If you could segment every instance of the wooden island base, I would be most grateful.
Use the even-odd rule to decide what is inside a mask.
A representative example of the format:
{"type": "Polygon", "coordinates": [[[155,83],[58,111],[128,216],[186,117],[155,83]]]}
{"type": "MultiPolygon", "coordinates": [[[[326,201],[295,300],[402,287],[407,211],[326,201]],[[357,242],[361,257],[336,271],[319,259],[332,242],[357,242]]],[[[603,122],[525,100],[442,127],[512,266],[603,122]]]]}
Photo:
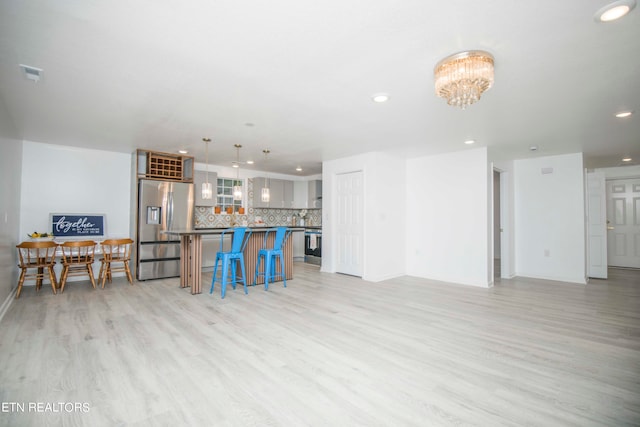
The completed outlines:
{"type": "MultiPolygon", "coordinates": [[[[191,287],[191,294],[202,294],[202,285],[201,281],[202,271],[202,235],[220,235],[224,229],[201,229],[197,230],[183,230],[166,232],[166,234],[179,235],[181,239],[180,288],[191,287]]],[[[266,232],[269,228],[258,227],[251,228],[252,232],[244,252],[244,260],[246,271],[247,285],[253,285],[259,250],[265,247],[264,238],[266,232]]],[[[287,280],[293,279],[293,254],[292,239],[289,238],[283,248],[285,263],[285,275],[287,280]]],[[[275,234],[270,232],[265,246],[272,247],[275,234]]],[[[264,284],[264,278],[260,276],[255,284],[264,284]]],[[[293,232],[303,232],[304,228],[293,228],[293,232]]],[[[282,272],[278,262],[276,266],[276,273],[282,272]]]]}

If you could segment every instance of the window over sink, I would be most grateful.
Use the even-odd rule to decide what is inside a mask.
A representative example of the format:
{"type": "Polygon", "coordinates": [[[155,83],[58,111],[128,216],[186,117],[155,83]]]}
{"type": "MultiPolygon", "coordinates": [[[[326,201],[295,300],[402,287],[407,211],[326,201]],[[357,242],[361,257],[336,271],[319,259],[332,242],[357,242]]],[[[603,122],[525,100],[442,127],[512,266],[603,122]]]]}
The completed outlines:
{"type": "Polygon", "coordinates": [[[234,212],[238,212],[238,208],[242,206],[244,200],[234,200],[233,193],[233,186],[242,186],[243,198],[244,199],[245,190],[243,184],[243,180],[238,180],[231,178],[218,177],[217,180],[217,205],[225,212],[228,207],[232,207],[234,212]]]}

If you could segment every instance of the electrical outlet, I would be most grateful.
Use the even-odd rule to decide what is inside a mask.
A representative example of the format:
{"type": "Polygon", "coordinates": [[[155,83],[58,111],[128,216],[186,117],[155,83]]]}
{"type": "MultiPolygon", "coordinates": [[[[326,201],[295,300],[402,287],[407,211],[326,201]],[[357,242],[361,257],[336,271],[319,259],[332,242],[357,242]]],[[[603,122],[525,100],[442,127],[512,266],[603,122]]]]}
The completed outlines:
{"type": "Polygon", "coordinates": [[[545,249],[544,252],[544,256],[546,257],[550,257],[550,251],[549,249],[545,249]]]}

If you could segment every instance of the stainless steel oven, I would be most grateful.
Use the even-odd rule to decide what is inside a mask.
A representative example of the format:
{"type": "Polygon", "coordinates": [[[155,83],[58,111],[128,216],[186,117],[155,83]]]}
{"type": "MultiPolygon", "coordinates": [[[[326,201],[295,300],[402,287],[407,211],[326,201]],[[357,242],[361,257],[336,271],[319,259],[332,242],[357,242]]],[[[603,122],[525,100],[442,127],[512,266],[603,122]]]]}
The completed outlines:
{"type": "Polygon", "coordinates": [[[305,244],[305,262],[313,264],[319,265],[321,264],[322,248],[322,231],[317,229],[307,229],[304,236],[305,244]]]}

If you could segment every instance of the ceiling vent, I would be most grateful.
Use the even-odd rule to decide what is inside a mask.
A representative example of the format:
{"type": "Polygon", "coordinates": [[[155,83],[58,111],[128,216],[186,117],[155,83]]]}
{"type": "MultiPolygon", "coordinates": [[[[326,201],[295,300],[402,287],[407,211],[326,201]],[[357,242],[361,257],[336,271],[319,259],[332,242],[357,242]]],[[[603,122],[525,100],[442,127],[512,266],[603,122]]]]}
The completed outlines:
{"type": "Polygon", "coordinates": [[[22,69],[24,73],[26,78],[31,81],[36,82],[40,81],[41,77],[42,69],[22,64],[19,64],[20,68],[22,69]]]}

